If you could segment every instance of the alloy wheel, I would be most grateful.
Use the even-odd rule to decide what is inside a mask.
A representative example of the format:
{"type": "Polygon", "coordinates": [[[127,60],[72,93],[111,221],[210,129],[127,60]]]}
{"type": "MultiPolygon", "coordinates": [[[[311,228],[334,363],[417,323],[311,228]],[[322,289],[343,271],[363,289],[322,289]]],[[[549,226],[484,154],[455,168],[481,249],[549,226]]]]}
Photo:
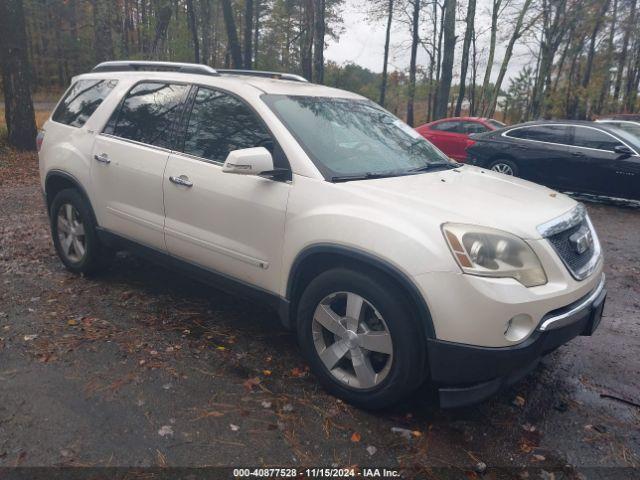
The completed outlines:
{"type": "Polygon", "coordinates": [[[57,232],[60,245],[62,252],[69,261],[76,263],[82,261],[86,254],[86,241],[85,228],[78,211],[71,203],[64,203],[58,211],[57,220],[57,232]]]}
{"type": "Polygon", "coordinates": [[[509,165],[505,163],[495,163],[491,168],[491,170],[507,175],[512,176],[514,176],[514,172],[512,167],[509,165]]]}
{"type": "Polygon", "coordinates": [[[393,360],[393,346],[391,334],[383,318],[372,304],[359,295],[351,292],[336,292],[325,297],[317,306],[313,314],[312,331],[314,346],[321,361],[334,378],[351,388],[360,389],[369,389],[377,386],[388,376],[393,360]]]}

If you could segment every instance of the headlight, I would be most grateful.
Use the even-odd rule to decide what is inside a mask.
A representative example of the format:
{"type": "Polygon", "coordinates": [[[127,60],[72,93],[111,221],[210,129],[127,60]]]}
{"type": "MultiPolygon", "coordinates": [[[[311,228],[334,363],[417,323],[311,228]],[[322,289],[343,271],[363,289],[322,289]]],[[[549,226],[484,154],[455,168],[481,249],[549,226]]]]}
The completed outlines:
{"type": "Polygon", "coordinates": [[[547,283],[547,277],[537,256],[526,242],[518,237],[503,231],[479,226],[459,224],[444,224],[442,228],[446,240],[456,260],[463,272],[473,275],[502,278],[514,278],[526,287],[543,285],[547,283]]]}

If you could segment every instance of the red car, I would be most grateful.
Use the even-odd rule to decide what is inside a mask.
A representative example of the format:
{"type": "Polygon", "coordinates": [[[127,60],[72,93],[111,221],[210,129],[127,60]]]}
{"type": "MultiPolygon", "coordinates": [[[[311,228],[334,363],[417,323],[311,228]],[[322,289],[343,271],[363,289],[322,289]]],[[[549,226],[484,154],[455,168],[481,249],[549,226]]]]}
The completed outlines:
{"type": "Polygon", "coordinates": [[[496,120],[476,117],[455,117],[438,120],[418,127],[415,129],[424,137],[432,143],[448,156],[457,161],[464,162],[467,158],[466,148],[472,143],[469,139],[469,135],[476,133],[481,133],[502,128],[506,125],[496,120]]]}

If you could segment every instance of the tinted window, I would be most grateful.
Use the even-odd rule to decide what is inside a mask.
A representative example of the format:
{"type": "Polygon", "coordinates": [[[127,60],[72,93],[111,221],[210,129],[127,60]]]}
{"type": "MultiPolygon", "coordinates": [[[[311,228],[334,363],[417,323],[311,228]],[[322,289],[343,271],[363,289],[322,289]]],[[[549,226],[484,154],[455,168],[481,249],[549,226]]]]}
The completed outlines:
{"type": "Polygon", "coordinates": [[[59,105],[52,117],[54,121],[76,127],[82,127],[115,86],[118,82],[114,80],[79,80],[72,86],[59,105]]]}
{"type": "Polygon", "coordinates": [[[539,125],[541,126],[536,126],[520,128],[509,131],[507,135],[511,137],[529,140],[543,141],[544,142],[562,144],[569,144],[568,127],[557,125],[539,125]]]}
{"type": "Polygon", "coordinates": [[[129,93],[125,99],[120,110],[115,112],[105,129],[105,133],[111,133],[115,136],[165,148],[171,148],[172,127],[180,112],[180,105],[188,86],[152,82],[137,84],[129,93]]]}
{"type": "Polygon", "coordinates": [[[462,123],[462,130],[464,134],[482,133],[488,131],[488,128],[483,125],[483,124],[476,122],[467,121],[462,123]]]}
{"type": "Polygon", "coordinates": [[[497,129],[499,129],[505,127],[506,125],[505,123],[498,121],[494,119],[489,119],[488,122],[490,124],[497,129]]]}
{"type": "Polygon", "coordinates": [[[578,127],[574,127],[574,139],[573,144],[576,146],[597,149],[612,151],[617,146],[622,146],[621,142],[607,133],[592,128],[578,127]]]}
{"type": "Polygon", "coordinates": [[[444,121],[446,122],[441,122],[432,126],[431,129],[434,130],[443,131],[451,133],[462,133],[461,122],[453,121],[444,121]]]}
{"type": "Polygon", "coordinates": [[[241,149],[262,146],[273,151],[273,141],[270,134],[250,107],[235,97],[225,93],[205,88],[199,88],[189,119],[186,132],[184,147],[185,153],[219,162],[224,162],[230,151],[241,149]]]}

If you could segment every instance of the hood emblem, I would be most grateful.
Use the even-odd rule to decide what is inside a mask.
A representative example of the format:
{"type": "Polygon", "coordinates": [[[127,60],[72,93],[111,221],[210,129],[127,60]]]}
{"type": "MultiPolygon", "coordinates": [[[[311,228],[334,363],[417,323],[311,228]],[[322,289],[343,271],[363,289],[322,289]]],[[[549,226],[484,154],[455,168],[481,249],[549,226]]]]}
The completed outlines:
{"type": "Polygon", "coordinates": [[[582,227],[580,230],[569,237],[569,242],[571,246],[577,254],[581,255],[590,249],[593,245],[593,237],[591,233],[590,229],[582,227]]]}

